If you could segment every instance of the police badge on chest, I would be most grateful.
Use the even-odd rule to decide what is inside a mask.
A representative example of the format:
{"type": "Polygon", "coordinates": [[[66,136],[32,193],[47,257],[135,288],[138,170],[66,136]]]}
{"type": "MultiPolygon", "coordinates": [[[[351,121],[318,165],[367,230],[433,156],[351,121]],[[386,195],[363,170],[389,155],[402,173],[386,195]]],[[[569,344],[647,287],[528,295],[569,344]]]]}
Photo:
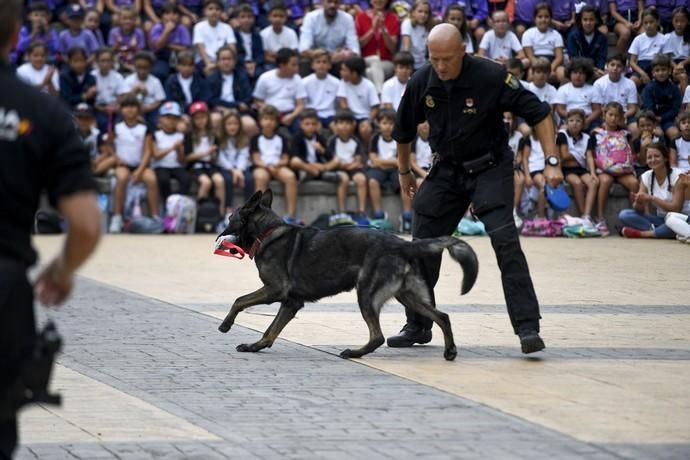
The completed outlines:
{"type": "Polygon", "coordinates": [[[465,107],[463,110],[463,114],[476,114],[477,112],[476,106],[475,108],[474,105],[474,100],[471,98],[467,98],[465,101],[465,107]]]}

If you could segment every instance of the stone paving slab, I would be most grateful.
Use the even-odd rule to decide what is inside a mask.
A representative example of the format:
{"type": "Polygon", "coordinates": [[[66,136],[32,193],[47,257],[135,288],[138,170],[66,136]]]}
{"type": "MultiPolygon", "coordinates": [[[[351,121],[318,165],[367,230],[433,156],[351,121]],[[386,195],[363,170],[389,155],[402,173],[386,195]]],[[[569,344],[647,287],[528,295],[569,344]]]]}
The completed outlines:
{"type": "MultiPolygon", "coordinates": [[[[216,320],[201,314],[88,281],[81,281],[77,294],[59,315],[60,330],[67,338],[65,352],[59,364],[156,407],[214,435],[223,441],[169,442],[163,430],[159,442],[31,443],[22,447],[17,459],[163,458],[418,458],[513,458],[623,458],[606,447],[580,441],[478,403],[304,346],[279,339],[270,352],[248,355],[235,352],[225,336],[215,332],[216,320]]],[[[78,406],[108,416],[108,406],[87,406],[75,396],[65,402],[68,407],[78,406]]],[[[252,340],[256,332],[237,326],[231,331],[235,340],[252,340]]],[[[135,423],[136,414],[119,414],[123,425],[135,423]]]]}

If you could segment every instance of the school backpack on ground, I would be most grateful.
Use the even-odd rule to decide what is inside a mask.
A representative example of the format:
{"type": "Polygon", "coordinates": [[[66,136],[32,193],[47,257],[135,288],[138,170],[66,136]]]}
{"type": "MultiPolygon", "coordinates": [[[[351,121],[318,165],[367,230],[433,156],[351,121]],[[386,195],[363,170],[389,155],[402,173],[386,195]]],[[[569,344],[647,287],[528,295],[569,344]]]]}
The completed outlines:
{"type": "Polygon", "coordinates": [[[196,232],[211,233],[215,232],[218,224],[222,218],[219,208],[219,205],[217,201],[213,199],[204,199],[198,203],[197,207],[196,224],[196,232]]]}
{"type": "Polygon", "coordinates": [[[164,228],[166,233],[176,233],[189,234],[194,233],[196,224],[197,210],[197,206],[195,200],[187,196],[179,194],[172,194],[166,199],[165,212],[165,216],[163,222],[164,228]]]}
{"type": "Polygon", "coordinates": [[[159,218],[154,218],[146,216],[138,216],[131,219],[125,223],[123,230],[128,233],[139,234],[161,234],[164,230],[163,221],[159,218]]]}
{"type": "Polygon", "coordinates": [[[534,219],[525,219],[523,222],[523,226],[521,232],[522,236],[531,236],[554,237],[562,235],[563,222],[555,220],[551,220],[544,218],[536,218],[534,219]]]}
{"type": "Polygon", "coordinates": [[[633,173],[633,157],[631,148],[626,136],[626,131],[619,130],[617,131],[603,131],[603,133],[596,134],[595,162],[598,170],[613,176],[620,176],[633,173]]]}

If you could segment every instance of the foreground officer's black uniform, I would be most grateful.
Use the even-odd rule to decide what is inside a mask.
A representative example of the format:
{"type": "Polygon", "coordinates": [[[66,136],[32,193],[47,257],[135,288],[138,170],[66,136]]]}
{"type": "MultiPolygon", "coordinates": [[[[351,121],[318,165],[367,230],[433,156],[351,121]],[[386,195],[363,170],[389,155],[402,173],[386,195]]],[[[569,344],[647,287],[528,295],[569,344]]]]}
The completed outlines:
{"type": "MultiPolygon", "coordinates": [[[[26,276],[27,269],[36,262],[36,255],[31,246],[30,235],[41,192],[45,190],[54,205],[60,197],[66,197],[81,191],[94,189],[88,152],[76,132],[71,115],[59,99],[42,93],[18,80],[13,71],[0,55],[0,361],[0,401],[7,402],[8,388],[17,382],[19,372],[33,350],[36,339],[33,308],[34,292],[26,276]]],[[[17,442],[16,415],[6,413],[0,420],[0,459],[10,458],[17,442]]]]}
{"type": "MultiPolygon", "coordinates": [[[[400,104],[393,136],[399,144],[409,144],[414,140],[418,124],[426,120],[430,126],[429,144],[440,159],[432,168],[414,198],[413,237],[426,238],[451,234],[472,202],[475,214],[485,225],[491,239],[502,275],[503,287],[511,322],[516,333],[529,330],[533,335],[539,332],[539,307],[513,218],[513,155],[507,143],[508,136],[503,123],[503,111],[509,111],[524,118],[529,125],[535,125],[550,115],[550,107],[520,85],[518,81],[501,66],[486,59],[464,55],[460,75],[454,80],[441,81],[429,63],[416,72],[408,83],[400,104]]],[[[408,323],[399,336],[389,338],[389,346],[407,346],[430,341],[432,321],[407,310],[408,323]]],[[[434,285],[438,279],[441,256],[429,259],[426,265],[428,278],[434,285]]]]}

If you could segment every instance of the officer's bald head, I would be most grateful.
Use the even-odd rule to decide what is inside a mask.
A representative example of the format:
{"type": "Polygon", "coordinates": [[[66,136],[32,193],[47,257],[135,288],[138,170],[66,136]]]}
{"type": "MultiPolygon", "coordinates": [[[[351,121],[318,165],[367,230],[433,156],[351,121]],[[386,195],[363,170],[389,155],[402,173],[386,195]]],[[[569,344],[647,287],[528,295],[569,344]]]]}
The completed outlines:
{"type": "Polygon", "coordinates": [[[464,41],[457,27],[451,24],[444,23],[436,26],[430,31],[427,43],[429,54],[429,59],[440,80],[450,80],[458,77],[462,67],[462,62],[465,52],[465,46],[464,41]]]}
{"type": "Polygon", "coordinates": [[[2,0],[0,3],[0,53],[2,53],[1,58],[6,60],[8,56],[9,51],[13,44],[13,40],[16,36],[22,19],[22,8],[23,4],[22,0],[2,0]]]}

